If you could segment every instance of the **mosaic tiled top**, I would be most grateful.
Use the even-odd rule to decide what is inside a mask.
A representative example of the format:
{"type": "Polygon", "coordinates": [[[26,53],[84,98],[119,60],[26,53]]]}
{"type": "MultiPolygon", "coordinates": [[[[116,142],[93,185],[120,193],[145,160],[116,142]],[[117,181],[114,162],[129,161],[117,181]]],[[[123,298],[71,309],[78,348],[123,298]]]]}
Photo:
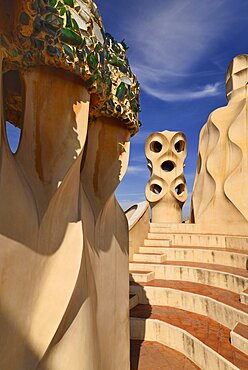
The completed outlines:
{"type": "Polygon", "coordinates": [[[119,118],[127,125],[133,134],[139,129],[138,114],[140,110],[139,101],[139,85],[135,76],[131,71],[126,55],[127,45],[123,42],[117,43],[111,35],[105,33],[97,6],[92,0],[27,0],[22,2],[22,8],[19,14],[19,20],[11,40],[5,35],[1,34],[1,45],[7,53],[7,66],[11,64],[26,68],[38,65],[51,65],[68,70],[81,77],[84,85],[92,95],[91,119],[101,115],[119,118]]]}

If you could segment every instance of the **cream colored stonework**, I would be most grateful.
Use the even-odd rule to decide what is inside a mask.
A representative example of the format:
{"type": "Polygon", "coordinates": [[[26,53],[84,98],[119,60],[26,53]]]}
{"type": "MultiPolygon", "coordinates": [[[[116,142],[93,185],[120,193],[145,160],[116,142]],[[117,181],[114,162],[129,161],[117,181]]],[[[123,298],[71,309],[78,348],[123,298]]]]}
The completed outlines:
{"type": "Polygon", "coordinates": [[[9,149],[3,115],[3,109],[1,105],[0,225],[0,370],[105,370],[129,370],[128,228],[125,216],[113,194],[127,169],[130,133],[123,125],[118,125],[114,119],[100,118],[88,125],[90,97],[79,78],[62,70],[45,67],[39,67],[21,73],[25,89],[25,111],[22,136],[17,154],[13,155],[9,149]]]}
{"type": "Polygon", "coordinates": [[[132,261],[134,254],[138,252],[140,247],[143,246],[144,240],[147,236],[149,231],[150,223],[150,217],[149,202],[143,202],[136,204],[131,207],[124,212],[128,220],[129,230],[129,261],[132,261]]]}
{"type": "Polygon", "coordinates": [[[180,132],[163,131],[152,134],[147,138],[145,151],[148,162],[148,167],[152,173],[146,187],[146,197],[151,206],[152,212],[152,222],[173,223],[178,223],[182,222],[182,207],[186,200],[188,195],[185,177],[183,172],[184,162],[187,152],[187,147],[185,135],[180,132]]]}
{"type": "Polygon", "coordinates": [[[234,58],[227,71],[226,84],[228,102],[227,106],[218,109],[211,113],[200,134],[198,162],[196,177],[193,192],[192,199],[191,222],[199,224],[202,232],[206,231],[210,232],[216,230],[227,235],[247,235],[248,229],[248,137],[247,125],[248,123],[247,112],[248,103],[247,105],[248,59],[248,55],[241,55],[234,58]]]}
{"type": "Polygon", "coordinates": [[[10,1],[0,0],[0,195],[1,202],[0,213],[0,370],[130,370],[128,238],[128,222],[116,199],[114,194],[128,167],[130,139],[139,129],[139,83],[130,68],[126,54],[127,46],[124,41],[119,43],[109,34],[105,32],[99,10],[93,0],[16,0],[10,1]],[[11,151],[6,130],[7,121],[22,130],[19,147],[14,155],[11,151]]]}

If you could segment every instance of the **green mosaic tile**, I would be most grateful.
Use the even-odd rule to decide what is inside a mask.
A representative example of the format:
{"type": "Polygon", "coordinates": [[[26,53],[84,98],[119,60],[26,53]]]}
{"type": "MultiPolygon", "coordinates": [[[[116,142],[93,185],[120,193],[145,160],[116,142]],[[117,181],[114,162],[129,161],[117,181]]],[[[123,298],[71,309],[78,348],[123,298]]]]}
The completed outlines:
{"type": "Polygon", "coordinates": [[[115,117],[121,120],[134,134],[140,126],[138,115],[140,110],[139,99],[140,88],[136,78],[131,71],[126,53],[128,48],[124,40],[119,43],[109,34],[105,33],[101,18],[96,4],[91,0],[23,0],[22,6],[19,17],[19,23],[13,33],[14,37],[9,40],[5,34],[0,35],[0,45],[8,54],[8,65],[17,65],[21,68],[33,67],[40,64],[46,64],[68,70],[82,78],[82,83],[94,97],[95,104],[90,107],[91,120],[102,115],[115,117]]]}

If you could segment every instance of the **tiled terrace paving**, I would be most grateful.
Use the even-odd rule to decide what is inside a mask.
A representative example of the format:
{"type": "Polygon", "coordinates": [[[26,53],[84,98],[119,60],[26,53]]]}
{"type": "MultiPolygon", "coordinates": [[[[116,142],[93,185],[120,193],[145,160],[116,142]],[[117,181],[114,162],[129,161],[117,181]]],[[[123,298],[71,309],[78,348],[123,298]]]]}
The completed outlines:
{"type": "Polygon", "coordinates": [[[131,370],[149,370],[153,369],[160,370],[198,370],[199,368],[186,357],[179,352],[155,342],[131,341],[131,370]]]}
{"type": "Polygon", "coordinates": [[[240,303],[240,295],[236,293],[226,290],[202,284],[182,281],[164,280],[153,280],[147,283],[140,283],[130,282],[131,286],[144,287],[146,286],[151,287],[158,287],[184,291],[193,293],[199,295],[206,296],[215,300],[231,306],[243,312],[248,314],[248,305],[240,303]]]}
{"type": "MultiPolygon", "coordinates": [[[[160,266],[162,265],[173,266],[186,266],[190,267],[199,268],[203,270],[205,269],[210,270],[214,270],[222,272],[226,272],[231,274],[248,278],[248,271],[247,271],[243,269],[231,267],[223,265],[212,264],[208,263],[193,262],[185,261],[167,261],[165,262],[159,263],[160,266]]],[[[150,265],[151,263],[147,261],[145,262],[142,261],[141,263],[150,265]]],[[[152,264],[159,264],[155,262],[154,262],[152,262],[152,264]]]]}
{"type": "Polygon", "coordinates": [[[172,307],[152,306],[152,308],[148,305],[139,305],[131,310],[131,317],[148,318],[165,322],[183,329],[217,352],[222,356],[242,370],[248,369],[248,356],[244,354],[231,345],[230,340],[230,330],[222,325],[210,319],[205,316],[178,309],[172,307]]]}
{"type": "Polygon", "coordinates": [[[153,236],[150,232],[147,243],[134,256],[134,260],[130,264],[130,292],[136,296],[136,305],[131,311],[131,370],[190,369],[215,370],[224,369],[248,370],[248,353],[242,351],[247,348],[248,339],[241,334],[248,331],[248,307],[245,292],[248,288],[248,273],[247,269],[248,251],[235,248],[207,247],[169,246],[163,235],[160,240],[156,232],[156,243],[152,244],[153,236]],[[235,332],[242,337],[240,347],[231,340],[231,335],[235,332]],[[241,304],[240,296],[244,297],[241,304]],[[242,327],[242,331],[237,329],[242,327]]]}

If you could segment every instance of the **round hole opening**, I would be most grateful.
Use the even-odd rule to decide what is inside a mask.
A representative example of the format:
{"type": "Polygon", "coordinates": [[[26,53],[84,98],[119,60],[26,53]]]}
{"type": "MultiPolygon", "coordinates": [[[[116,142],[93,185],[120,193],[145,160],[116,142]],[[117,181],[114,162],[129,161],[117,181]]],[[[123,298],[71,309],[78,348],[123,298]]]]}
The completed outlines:
{"type": "Polygon", "coordinates": [[[20,144],[22,127],[23,113],[23,107],[24,103],[22,93],[22,83],[19,71],[17,70],[12,70],[3,74],[3,91],[4,113],[4,119],[6,127],[6,134],[9,146],[12,153],[15,154],[17,151],[20,144]]]}
{"type": "Polygon", "coordinates": [[[154,142],[151,142],[150,146],[150,150],[156,153],[157,153],[161,152],[162,148],[162,144],[161,143],[157,141],[152,141],[154,142]]]}
{"type": "Polygon", "coordinates": [[[179,140],[179,141],[175,143],[175,148],[176,152],[180,153],[180,152],[184,151],[185,147],[185,141],[183,140],[179,140]]]}
{"type": "Polygon", "coordinates": [[[152,184],[150,188],[150,189],[153,193],[157,195],[161,193],[162,189],[162,187],[160,185],[156,184],[152,184]]]}
{"type": "Polygon", "coordinates": [[[163,170],[163,171],[167,172],[171,172],[175,167],[175,163],[171,161],[164,161],[161,166],[161,167],[163,170]]]}
{"type": "Polygon", "coordinates": [[[185,188],[185,184],[182,183],[180,184],[175,188],[175,191],[179,197],[180,196],[184,193],[185,188]]]}
{"type": "Polygon", "coordinates": [[[6,134],[9,146],[10,149],[13,154],[17,154],[16,153],[19,147],[21,136],[21,129],[17,127],[16,127],[10,122],[6,121],[6,134]]]}

